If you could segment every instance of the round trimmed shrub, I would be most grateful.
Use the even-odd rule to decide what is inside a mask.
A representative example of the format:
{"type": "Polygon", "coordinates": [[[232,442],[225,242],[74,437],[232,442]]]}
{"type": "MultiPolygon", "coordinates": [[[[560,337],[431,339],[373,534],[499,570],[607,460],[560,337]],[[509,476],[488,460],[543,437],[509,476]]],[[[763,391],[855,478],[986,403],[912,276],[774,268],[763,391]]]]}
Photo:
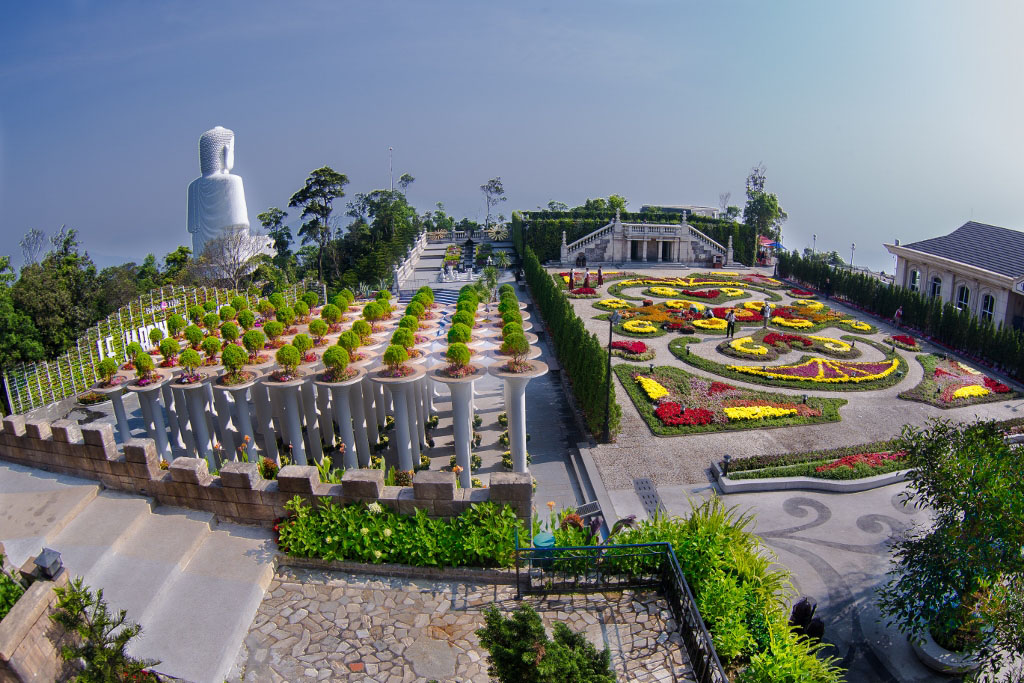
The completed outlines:
{"type": "Polygon", "coordinates": [[[529,352],[529,344],[525,337],[522,333],[514,333],[505,337],[501,346],[501,352],[513,356],[516,360],[520,359],[529,352]]]}
{"type": "Polygon", "coordinates": [[[321,339],[328,334],[329,330],[328,325],[323,319],[314,319],[309,324],[310,333],[313,335],[315,339],[321,339]]]}
{"type": "Polygon", "coordinates": [[[413,332],[406,328],[399,328],[392,334],[391,343],[399,345],[406,349],[410,349],[415,344],[415,340],[413,332]]]}
{"type": "Polygon", "coordinates": [[[268,297],[269,302],[274,306],[275,310],[279,309],[287,304],[282,294],[278,292],[275,292],[268,297]]]}
{"type": "Polygon", "coordinates": [[[347,350],[350,354],[355,352],[362,345],[362,340],[356,332],[350,330],[340,334],[337,345],[347,350]]]}
{"type": "Polygon", "coordinates": [[[391,301],[392,296],[390,291],[385,289],[381,289],[376,292],[375,296],[375,300],[391,301]]]}
{"type": "Polygon", "coordinates": [[[513,311],[515,312],[503,313],[501,317],[503,322],[506,324],[511,322],[522,323],[522,315],[517,311],[513,311]]]}
{"type": "Polygon", "coordinates": [[[357,320],[352,325],[351,331],[355,332],[361,339],[366,340],[370,338],[372,334],[372,327],[366,320],[357,320]]]}
{"type": "Polygon", "coordinates": [[[288,306],[283,306],[276,309],[276,319],[287,327],[291,326],[295,318],[295,313],[294,309],[288,306]]]}
{"type": "Polygon", "coordinates": [[[453,324],[462,324],[470,328],[474,327],[475,321],[474,316],[469,311],[462,310],[454,314],[452,318],[453,324]]]}
{"type": "Polygon", "coordinates": [[[317,293],[311,291],[303,294],[301,298],[303,302],[307,307],[309,309],[311,309],[318,305],[319,301],[319,297],[317,293]]]}
{"type": "Polygon", "coordinates": [[[502,335],[503,339],[513,334],[523,335],[524,331],[522,327],[519,323],[515,322],[511,322],[504,325],[502,329],[502,335]]]}
{"type": "Polygon", "coordinates": [[[498,288],[499,294],[503,296],[507,294],[511,294],[514,295],[514,289],[511,284],[505,283],[498,288]]]}
{"type": "Polygon", "coordinates": [[[180,365],[190,372],[194,372],[197,368],[201,366],[203,362],[198,352],[191,349],[187,349],[181,353],[179,359],[180,365]]]}
{"type": "Polygon", "coordinates": [[[471,340],[471,329],[462,323],[455,323],[449,331],[447,336],[448,344],[461,343],[465,344],[471,340]]]}
{"type": "Polygon", "coordinates": [[[364,319],[368,321],[373,322],[380,320],[384,314],[384,310],[380,303],[376,302],[371,302],[364,307],[362,313],[364,319]]]}
{"type": "Polygon", "coordinates": [[[478,309],[478,304],[467,300],[460,300],[456,305],[456,312],[467,312],[471,314],[475,314],[478,309]]]}
{"type": "Polygon", "coordinates": [[[297,348],[290,344],[286,344],[276,351],[275,359],[280,366],[288,372],[294,372],[301,360],[301,355],[297,348]]]}
{"type": "Polygon", "coordinates": [[[230,306],[240,313],[242,311],[248,309],[248,304],[246,299],[239,295],[237,295],[230,300],[230,306]]]}
{"type": "Polygon", "coordinates": [[[257,329],[246,331],[242,338],[242,342],[245,348],[248,352],[250,356],[256,356],[259,351],[263,349],[266,342],[266,337],[264,333],[257,329]]]}
{"type": "Polygon", "coordinates": [[[197,304],[188,308],[188,316],[190,320],[194,325],[198,325],[201,323],[202,319],[205,314],[205,310],[202,306],[197,304]]]}
{"type": "Polygon", "coordinates": [[[235,319],[237,315],[237,312],[235,308],[229,305],[226,305],[220,308],[219,314],[221,321],[230,321],[235,319]]]}
{"type": "Polygon", "coordinates": [[[321,319],[330,325],[336,324],[341,320],[342,314],[342,309],[334,304],[328,304],[321,309],[321,319]]]}
{"type": "Polygon", "coordinates": [[[449,346],[445,355],[446,359],[453,365],[460,367],[464,367],[470,362],[471,356],[471,350],[463,343],[454,343],[449,346]]]}
{"type": "Polygon", "coordinates": [[[155,364],[152,358],[148,353],[139,355],[135,362],[136,374],[139,378],[143,377],[154,371],[155,367],[155,364]]]}
{"type": "Polygon", "coordinates": [[[417,319],[422,317],[425,311],[425,307],[419,301],[413,301],[406,307],[405,312],[407,315],[411,315],[417,318],[417,319]]]}
{"type": "Polygon", "coordinates": [[[252,329],[255,323],[255,315],[249,309],[245,309],[238,312],[237,319],[238,324],[246,331],[252,329]]]}
{"type": "Polygon", "coordinates": [[[204,309],[207,313],[211,312],[215,312],[217,308],[217,302],[214,300],[205,300],[202,305],[204,309]]]}
{"type": "Polygon", "coordinates": [[[137,342],[132,342],[127,345],[125,351],[126,357],[129,362],[134,363],[137,357],[144,353],[143,347],[137,342]]]}
{"type": "Polygon", "coordinates": [[[323,360],[325,367],[332,371],[336,376],[346,369],[350,360],[349,355],[346,349],[340,346],[335,345],[327,349],[323,355],[323,360]]]}
{"type": "Polygon", "coordinates": [[[343,288],[339,293],[339,295],[343,296],[347,301],[350,306],[355,299],[355,294],[348,288],[343,288]]]}
{"type": "Polygon", "coordinates": [[[186,322],[182,316],[178,314],[172,314],[167,320],[167,324],[169,335],[176,338],[186,326],[186,322]]]}
{"type": "Polygon", "coordinates": [[[384,364],[393,369],[398,367],[405,363],[408,359],[408,355],[405,348],[398,345],[390,345],[385,351],[383,355],[383,360],[384,364]]]}
{"type": "Polygon", "coordinates": [[[240,332],[238,326],[233,322],[229,321],[223,323],[220,327],[221,335],[224,340],[228,342],[233,342],[238,339],[240,332]]]}
{"type": "Polygon", "coordinates": [[[178,341],[172,338],[165,338],[160,342],[159,349],[161,354],[165,360],[169,360],[175,357],[180,350],[180,347],[178,341]]]}
{"type": "Polygon", "coordinates": [[[151,342],[154,346],[159,346],[161,341],[164,337],[163,331],[159,328],[153,328],[149,333],[149,338],[151,342]]]}
{"type": "Polygon", "coordinates": [[[420,287],[417,291],[417,296],[422,295],[429,298],[429,302],[433,303],[435,299],[434,291],[428,286],[425,285],[420,287]]]}
{"type": "Polygon", "coordinates": [[[467,294],[474,295],[475,297],[475,288],[472,284],[468,284],[462,286],[459,291],[460,297],[467,294]]]}
{"type": "Polygon", "coordinates": [[[222,356],[222,362],[229,373],[233,375],[239,372],[248,359],[247,355],[243,349],[235,345],[230,345],[224,349],[222,356]]]}
{"type": "Polygon", "coordinates": [[[274,320],[266,323],[263,327],[265,334],[272,340],[274,340],[284,332],[284,325],[280,322],[274,320]]]}
{"type": "Polygon", "coordinates": [[[270,318],[276,310],[273,304],[268,299],[263,299],[258,303],[257,310],[264,319],[270,318]]]}
{"type": "Polygon", "coordinates": [[[296,335],[291,344],[303,355],[313,347],[312,339],[305,333],[296,335]]]}
{"type": "Polygon", "coordinates": [[[300,300],[301,301],[297,301],[293,308],[296,315],[300,318],[304,318],[308,316],[310,312],[310,308],[305,302],[300,300]]]}
{"type": "Polygon", "coordinates": [[[503,314],[513,312],[519,310],[518,305],[510,299],[506,299],[501,301],[498,305],[498,310],[500,314],[503,314]]]}
{"type": "Polygon", "coordinates": [[[419,322],[415,316],[411,315],[405,315],[400,319],[398,323],[398,327],[408,329],[413,331],[417,330],[419,326],[419,322]]]}
{"type": "Polygon", "coordinates": [[[217,354],[221,352],[222,346],[221,340],[215,337],[210,336],[203,339],[201,346],[202,350],[210,360],[216,359],[217,354]]]}
{"type": "Polygon", "coordinates": [[[104,383],[109,383],[112,378],[118,370],[119,366],[116,360],[112,358],[105,358],[98,363],[96,367],[96,371],[104,383]]]}
{"type": "Polygon", "coordinates": [[[202,322],[204,327],[211,332],[218,327],[221,321],[220,317],[216,313],[210,312],[205,315],[202,322]]]}

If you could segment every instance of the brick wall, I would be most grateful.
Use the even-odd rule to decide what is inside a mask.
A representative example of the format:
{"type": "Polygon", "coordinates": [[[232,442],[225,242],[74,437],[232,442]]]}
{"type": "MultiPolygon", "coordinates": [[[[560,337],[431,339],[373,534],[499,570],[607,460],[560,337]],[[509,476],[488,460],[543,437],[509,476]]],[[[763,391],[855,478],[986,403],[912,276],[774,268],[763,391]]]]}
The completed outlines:
{"type": "Polygon", "coordinates": [[[321,484],[316,467],[290,465],[280,469],[277,480],[263,480],[255,463],[227,462],[216,477],[208,473],[207,462],[199,458],[176,458],[167,470],[162,470],[153,439],[133,439],[119,448],[115,443],[113,426],[105,423],[80,427],[68,419],[52,422],[27,420],[22,416],[5,417],[0,438],[0,458],[44,470],[97,480],[107,488],[149,496],[163,504],[205,510],[226,520],[270,526],[275,518],[286,516],[284,504],[297,494],[311,501],[323,497],[337,504],[378,502],[406,515],[419,508],[436,517],[458,516],[473,503],[488,501],[512,506],[521,519],[530,520],[533,503],[532,479],[528,473],[491,473],[489,489],[457,489],[453,472],[421,471],[415,474],[412,487],[384,486],[384,471],[376,469],[346,471],[341,484],[321,484]]]}

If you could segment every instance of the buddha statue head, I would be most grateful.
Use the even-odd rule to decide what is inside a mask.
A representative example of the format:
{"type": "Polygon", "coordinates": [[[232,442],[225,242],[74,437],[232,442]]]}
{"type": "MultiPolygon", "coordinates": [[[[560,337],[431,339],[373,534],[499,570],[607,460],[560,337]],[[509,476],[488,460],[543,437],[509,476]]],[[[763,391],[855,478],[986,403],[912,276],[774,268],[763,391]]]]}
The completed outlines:
{"type": "Polygon", "coordinates": [[[233,167],[234,159],[233,155],[234,141],[234,132],[221,126],[217,126],[205,132],[200,137],[199,146],[201,175],[208,176],[220,173],[229,173],[233,167]]]}

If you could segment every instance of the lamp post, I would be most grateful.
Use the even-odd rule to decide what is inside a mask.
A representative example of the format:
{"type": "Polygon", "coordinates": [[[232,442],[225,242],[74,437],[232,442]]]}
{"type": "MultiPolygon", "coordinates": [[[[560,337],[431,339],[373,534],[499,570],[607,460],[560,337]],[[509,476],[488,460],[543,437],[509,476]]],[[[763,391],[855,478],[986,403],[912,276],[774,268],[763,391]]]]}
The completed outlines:
{"type": "Polygon", "coordinates": [[[611,355],[612,333],[613,327],[620,322],[621,317],[617,310],[614,310],[609,318],[609,340],[607,354],[607,363],[606,374],[607,378],[606,391],[606,407],[604,423],[604,443],[610,442],[610,405],[611,383],[611,355]]]}
{"type": "Polygon", "coordinates": [[[816,253],[816,234],[812,234],[812,255],[813,257],[816,253]]]}
{"type": "Polygon", "coordinates": [[[851,243],[851,259],[850,264],[851,268],[851,272],[853,271],[854,263],[854,257],[856,244],[855,243],[851,243]]]}

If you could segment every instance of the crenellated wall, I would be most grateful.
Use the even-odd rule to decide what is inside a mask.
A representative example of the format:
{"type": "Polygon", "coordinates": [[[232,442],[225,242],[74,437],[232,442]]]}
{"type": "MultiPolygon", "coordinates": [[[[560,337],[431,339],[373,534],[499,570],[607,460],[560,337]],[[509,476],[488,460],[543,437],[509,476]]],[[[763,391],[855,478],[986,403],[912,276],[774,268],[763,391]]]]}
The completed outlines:
{"type": "Polygon", "coordinates": [[[153,439],[132,439],[120,448],[115,443],[113,426],[106,423],[81,427],[69,420],[51,422],[27,420],[22,416],[5,417],[0,438],[0,458],[32,467],[100,481],[105,487],[151,497],[163,504],[209,511],[226,520],[270,526],[279,517],[286,516],[285,503],[297,494],[312,500],[324,497],[337,504],[377,502],[405,515],[420,509],[435,517],[457,516],[472,504],[486,501],[513,506],[520,519],[530,520],[534,497],[529,473],[492,473],[489,488],[467,489],[457,488],[454,472],[422,471],[415,474],[412,487],[384,486],[384,471],[377,469],[346,470],[341,484],[321,484],[316,467],[288,465],[280,470],[276,480],[263,480],[255,463],[226,462],[217,476],[209,474],[204,458],[175,458],[167,469],[163,471],[153,439]]]}

